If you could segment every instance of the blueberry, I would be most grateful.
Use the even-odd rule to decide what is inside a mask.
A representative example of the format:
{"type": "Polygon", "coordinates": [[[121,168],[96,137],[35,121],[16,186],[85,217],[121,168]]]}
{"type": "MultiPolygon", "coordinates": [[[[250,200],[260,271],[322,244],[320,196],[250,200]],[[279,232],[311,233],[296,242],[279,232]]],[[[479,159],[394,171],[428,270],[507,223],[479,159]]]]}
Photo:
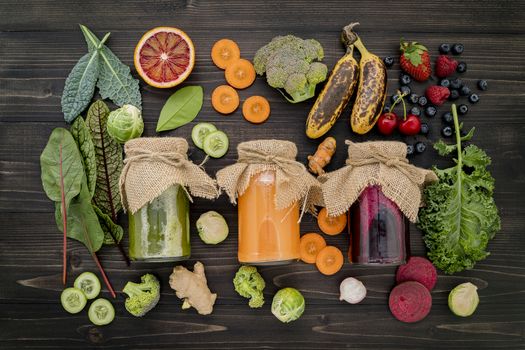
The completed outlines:
{"type": "Polygon", "coordinates": [[[392,104],[394,104],[396,102],[399,97],[396,93],[395,95],[392,95],[390,99],[392,104]]]}
{"type": "Polygon", "coordinates": [[[415,145],[415,149],[417,153],[423,153],[426,149],[426,144],[423,142],[417,142],[415,145]]]}
{"type": "Polygon", "coordinates": [[[409,86],[404,85],[402,86],[401,86],[399,90],[400,90],[400,91],[403,95],[408,96],[411,92],[411,90],[409,86]]]}
{"type": "Polygon", "coordinates": [[[418,102],[419,96],[417,94],[413,93],[411,93],[408,97],[409,102],[413,104],[417,104],[418,102]]]}
{"type": "Polygon", "coordinates": [[[458,106],[458,112],[460,115],[464,115],[467,114],[468,110],[468,106],[464,104],[462,104],[458,106]]]}
{"type": "Polygon", "coordinates": [[[483,90],[481,91],[486,91],[488,86],[487,81],[485,80],[479,80],[477,83],[478,89],[483,90]]]}
{"type": "Polygon", "coordinates": [[[447,54],[449,53],[451,49],[450,44],[444,43],[439,46],[439,52],[443,54],[447,54]]]}
{"type": "Polygon", "coordinates": [[[441,132],[443,136],[443,137],[447,137],[447,138],[452,136],[453,132],[453,130],[451,126],[446,126],[442,128],[441,132]]]}
{"type": "Polygon", "coordinates": [[[409,113],[419,117],[420,115],[421,117],[421,109],[419,107],[415,106],[411,108],[409,113]]]}
{"type": "Polygon", "coordinates": [[[391,108],[391,104],[389,102],[385,102],[383,109],[384,112],[389,112],[391,108]]]}
{"type": "Polygon", "coordinates": [[[447,112],[443,114],[442,117],[443,122],[447,124],[453,124],[453,114],[452,116],[451,112],[447,112]]]}
{"type": "Polygon", "coordinates": [[[407,155],[412,155],[414,152],[414,145],[411,144],[407,144],[407,155]]]}
{"type": "Polygon", "coordinates": [[[424,96],[420,96],[418,100],[418,104],[422,107],[426,106],[428,102],[427,98],[424,96]]]}
{"type": "Polygon", "coordinates": [[[425,109],[425,115],[432,118],[433,117],[437,114],[437,110],[436,107],[432,106],[427,106],[425,109]]]}
{"type": "Polygon", "coordinates": [[[464,62],[460,62],[457,67],[456,70],[459,73],[463,73],[467,71],[467,64],[464,62]]]}
{"type": "Polygon", "coordinates": [[[450,80],[445,78],[440,80],[439,85],[445,87],[449,88],[450,86],[450,80]]]}
{"type": "Polygon", "coordinates": [[[458,78],[455,78],[450,81],[450,88],[453,89],[460,89],[463,84],[462,80],[458,78]]]}
{"type": "Polygon", "coordinates": [[[463,44],[457,43],[452,46],[451,50],[454,55],[459,55],[464,52],[464,48],[463,44]]]}
{"type": "Polygon", "coordinates": [[[448,100],[453,101],[459,98],[460,95],[458,90],[454,89],[451,89],[450,92],[450,96],[449,94],[448,100]]]}
{"type": "Polygon", "coordinates": [[[407,85],[411,83],[411,79],[409,75],[405,74],[401,74],[401,75],[399,80],[401,85],[407,85]]]}
{"type": "Polygon", "coordinates": [[[394,58],[392,56],[388,56],[384,58],[383,61],[386,67],[388,68],[392,67],[392,66],[394,62],[394,58]]]}
{"type": "Polygon", "coordinates": [[[467,85],[463,85],[459,91],[460,95],[463,96],[467,96],[471,94],[471,90],[467,85]]]}
{"type": "Polygon", "coordinates": [[[420,128],[420,133],[424,135],[427,135],[429,132],[429,125],[426,123],[421,123],[420,128]]]}
{"type": "Polygon", "coordinates": [[[470,103],[477,103],[479,100],[480,99],[478,95],[474,93],[470,95],[468,99],[470,103]]]}

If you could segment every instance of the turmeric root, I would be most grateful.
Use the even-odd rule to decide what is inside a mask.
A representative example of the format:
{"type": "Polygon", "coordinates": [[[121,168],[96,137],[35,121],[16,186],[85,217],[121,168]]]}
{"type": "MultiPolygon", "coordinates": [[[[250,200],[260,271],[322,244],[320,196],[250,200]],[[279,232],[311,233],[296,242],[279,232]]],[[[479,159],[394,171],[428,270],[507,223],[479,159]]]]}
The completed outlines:
{"type": "Polygon", "coordinates": [[[200,262],[196,262],[194,266],[194,271],[192,272],[182,266],[176,266],[170,276],[169,283],[171,288],[175,290],[177,297],[183,299],[182,309],[186,309],[190,307],[194,307],[200,315],[207,315],[212,313],[217,294],[211,292],[207,285],[207,282],[204,271],[204,265],[200,262]]]}
{"type": "Polygon", "coordinates": [[[321,175],[325,173],[323,169],[330,161],[336,150],[336,140],[332,137],[328,137],[320,143],[317,150],[313,156],[308,156],[308,162],[310,172],[315,173],[313,174],[321,175]]]}

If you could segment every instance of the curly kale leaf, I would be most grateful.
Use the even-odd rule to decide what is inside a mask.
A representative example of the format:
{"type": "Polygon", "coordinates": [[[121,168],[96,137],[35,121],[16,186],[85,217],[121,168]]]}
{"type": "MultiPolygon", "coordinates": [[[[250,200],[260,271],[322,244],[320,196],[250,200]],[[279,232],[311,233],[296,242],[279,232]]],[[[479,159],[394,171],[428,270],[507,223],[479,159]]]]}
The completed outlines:
{"type": "Polygon", "coordinates": [[[486,249],[489,242],[500,228],[500,220],[493,196],[494,184],[494,179],[486,168],[492,163],[486,153],[475,145],[471,145],[462,150],[457,115],[453,105],[453,112],[457,131],[456,135],[457,143],[453,149],[447,149],[443,143],[439,143],[435,148],[445,155],[457,150],[456,166],[444,170],[434,169],[439,179],[437,183],[427,186],[424,192],[426,206],[420,210],[418,227],[424,232],[424,242],[429,250],[428,255],[436,267],[449,274],[472,268],[477,262],[486,258],[489,254],[486,249]]]}

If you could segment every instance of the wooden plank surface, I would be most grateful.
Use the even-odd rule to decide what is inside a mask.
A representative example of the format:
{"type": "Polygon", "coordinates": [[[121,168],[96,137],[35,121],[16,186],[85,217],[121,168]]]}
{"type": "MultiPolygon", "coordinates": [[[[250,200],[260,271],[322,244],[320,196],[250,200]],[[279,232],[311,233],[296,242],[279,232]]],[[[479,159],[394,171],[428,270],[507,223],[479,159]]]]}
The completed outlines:
{"type": "MultiPolygon", "coordinates": [[[[525,1],[443,1],[439,2],[403,1],[167,1],[5,1],[0,4],[0,349],[39,348],[196,348],[375,349],[474,349],[525,348],[525,210],[522,203],[525,193],[524,136],[525,76],[525,1]],[[127,65],[132,65],[132,50],[144,31],[158,25],[178,26],[189,33],[197,48],[197,64],[186,85],[199,84],[205,88],[204,107],[194,123],[163,135],[189,137],[191,126],[200,121],[213,121],[229,134],[232,148],[224,158],[207,162],[206,169],[211,174],[236,160],[235,146],[240,142],[258,138],[277,138],[295,141],[299,150],[298,160],[305,161],[318,145],[303,134],[304,121],[313,101],[291,106],[259,77],[251,88],[239,92],[242,99],[258,93],[269,98],[273,112],[268,122],[258,126],[243,122],[240,110],[227,118],[212,110],[209,97],[214,87],[224,82],[223,72],[215,68],[208,55],[214,41],[225,36],[237,41],[244,57],[251,59],[256,50],[275,35],[291,33],[317,39],[324,45],[327,65],[332,66],[344,51],[339,41],[340,28],[351,21],[361,21],[359,32],[370,50],[381,56],[396,55],[400,36],[424,42],[435,56],[440,42],[463,42],[466,51],[460,58],[468,63],[468,72],[462,77],[472,88],[481,77],[491,85],[463,119],[466,127],[476,126],[475,142],[493,157],[491,171],[496,180],[496,198],[502,220],[502,229],[488,247],[492,254],[473,269],[450,276],[440,275],[430,316],[420,323],[409,325],[398,322],[390,315],[387,305],[388,293],[394,283],[394,267],[367,268],[346,264],[341,272],[331,277],[323,277],[311,266],[299,263],[287,266],[260,268],[269,286],[265,289],[266,305],[260,310],[249,309],[245,300],[235,293],[231,282],[237,266],[236,210],[224,196],[214,202],[199,200],[192,207],[192,222],[205,211],[214,209],[224,214],[232,231],[227,241],[215,247],[205,246],[193,231],[192,242],[193,255],[187,266],[198,260],[205,262],[210,288],[220,294],[213,315],[200,317],[193,310],[185,311],[167,283],[172,264],[133,263],[128,269],[115,248],[104,248],[99,255],[116,289],[120,290],[127,281],[151,270],[162,279],[162,297],[159,305],[144,318],[133,318],[125,311],[121,292],[115,302],[117,318],[109,327],[91,326],[85,313],[70,316],[60,308],[61,237],[54,223],[53,207],[42,191],[38,158],[53,127],[65,126],[59,103],[66,75],[86,49],[77,23],[83,23],[100,35],[112,31],[108,45],[127,65]],[[283,325],[270,314],[270,300],[277,289],[292,285],[303,292],[308,304],[303,318],[291,324],[283,325]],[[451,315],[446,304],[447,293],[454,285],[468,280],[479,286],[481,302],[475,315],[464,320],[451,315]],[[338,300],[338,284],[346,276],[359,276],[369,288],[369,297],[360,305],[341,304],[338,300]]],[[[162,91],[141,83],[146,135],[153,136],[160,108],[173,90],[162,91]]],[[[338,169],[345,161],[344,139],[359,141],[380,138],[375,132],[361,137],[349,132],[347,110],[331,132],[341,145],[329,169],[338,169]]],[[[69,250],[70,280],[80,272],[97,270],[84,247],[72,241],[69,250]]],[[[448,165],[431,149],[411,159],[419,166],[448,165]]],[[[441,120],[422,118],[431,125],[431,136],[407,138],[407,142],[422,140],[430,143],[440,138],[441,120]]],[[[425,254],[420,232],[411,225],[411,248],[414,255],[425,254]]],[[[390,94],[397,88],[398,64],[388,71],[390,94]]],[[[329,243],[347,251],[348,237],[344,235],[328,238],[329,243]]],[[[301,232],[317,231],[315,220],[308,216],[301,225],[301,232]]],[[[198,163],[204,156],[192,147],[190,157],[198,163]]],[[[412,85],[421,94],[425,86],[412,85]]],[[[121,224],[127,227],[125,215],[121,215],[121,224]]]]}

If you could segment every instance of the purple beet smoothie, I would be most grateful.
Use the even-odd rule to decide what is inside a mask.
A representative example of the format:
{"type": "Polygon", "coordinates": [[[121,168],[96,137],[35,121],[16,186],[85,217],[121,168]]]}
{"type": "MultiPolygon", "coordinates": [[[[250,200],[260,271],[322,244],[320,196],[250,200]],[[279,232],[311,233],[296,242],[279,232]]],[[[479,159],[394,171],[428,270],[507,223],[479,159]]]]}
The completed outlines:
{"type": "Polygon", "coordinates": [[[352,262],[362,264],[390,264],[395,265],[405,263],[407,258],[408,236],[408,223],[406,217],[402,214],[397,205],[385,196],[382,192],[379,186],[369,186],[362,191],[356,203],[354,203],[350,211],[351,234],[351,248],[350,257],[352,262]]]}

